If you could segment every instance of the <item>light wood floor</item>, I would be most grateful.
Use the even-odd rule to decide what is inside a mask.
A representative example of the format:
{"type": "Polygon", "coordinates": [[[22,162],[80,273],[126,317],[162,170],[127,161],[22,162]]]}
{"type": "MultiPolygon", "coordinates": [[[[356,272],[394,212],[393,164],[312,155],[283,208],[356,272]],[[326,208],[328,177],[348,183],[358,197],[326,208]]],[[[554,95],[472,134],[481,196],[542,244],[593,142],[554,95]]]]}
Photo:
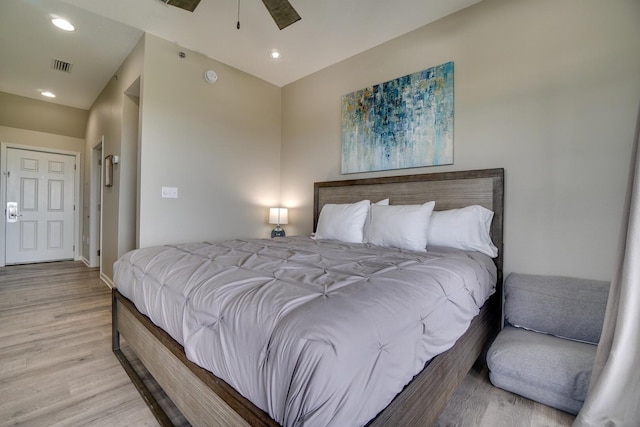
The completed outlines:
{"type": "MultiPolygon", "coordinates": [[[[0,267],[0,426],[157,426],[156,421],[111,351],[111,296],[109,288],[101,281],[97,270],[87,268],[80,262],[63,262],[25,266],[0,267]]],[[[439,419],[437,426],[510,426],[569,426],[573,420],[572,416],[495,388],[489,383],[486,368],[471,371],[439,419]]]]}

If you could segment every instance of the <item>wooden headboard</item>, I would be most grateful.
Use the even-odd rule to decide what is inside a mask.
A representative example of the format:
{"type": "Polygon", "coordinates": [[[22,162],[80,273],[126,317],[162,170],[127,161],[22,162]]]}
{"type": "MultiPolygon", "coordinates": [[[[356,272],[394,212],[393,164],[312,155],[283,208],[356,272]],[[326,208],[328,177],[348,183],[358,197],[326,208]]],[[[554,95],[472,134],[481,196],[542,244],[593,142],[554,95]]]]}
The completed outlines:
{"type": "Polygon", "coordinates": [[[351,203],[366,199],[374,202],[386,198],[390,198],[390,204],[420,204],[430,201],[436,201],[435,210],[444,210],[464,207],[471,205],[480,205],[493,211],[494,215],[491,228],[491,237],[499,252],[495,262],[498,269],[498,286],[502,281],[503,245],[504,176],[504,168],[493,169],[423,174],[324,182],[315,182],[314,187],[314,232],[317,226],[318,216],[323,206],[328,203],[351,203]]]}

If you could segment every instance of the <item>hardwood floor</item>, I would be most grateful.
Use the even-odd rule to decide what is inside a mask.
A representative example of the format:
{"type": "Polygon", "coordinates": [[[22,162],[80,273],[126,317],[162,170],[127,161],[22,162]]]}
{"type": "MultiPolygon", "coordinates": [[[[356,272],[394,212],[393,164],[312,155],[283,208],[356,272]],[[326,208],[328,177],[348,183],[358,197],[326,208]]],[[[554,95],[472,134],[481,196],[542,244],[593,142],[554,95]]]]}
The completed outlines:
{"type": "MultiPolygon", "coordinates": [[[[100,279],[97,269],[89,269],[80,262],[61,262],[0,268],[0,426],[157,426],[155,419],[111,351],[111,290],[100,279]]],[[[570,426],[573,416],[500,390],[489,384],[486,368],[471,371],[439,419],[437,426],[510,426],[570,426]]],[[[188,424],[165,397],[159,396],[178,426],[188,424]]],[[[147,375],[146,381],[153,386],[153,379],[147,375]]]]}
{"type": "Polygon", "coordinates": [[[80,262],[63,262],[24,266],[0,267],[0,425],[53,426],[155,426],[157,423],[111,351],[111,296],[109,288],[99,279],[98,271],[89,269],[80,262]]]}
{"type": "Polygon", "coordinates": [[[495,387],[490,383],[486,364],[480,367],[476,366],[469,372],[441,415],[435,427],[460,427],[467,426],[490,427],[558,427],[571,426],[575,417],[570,414],[566,413],[495,387]]]}

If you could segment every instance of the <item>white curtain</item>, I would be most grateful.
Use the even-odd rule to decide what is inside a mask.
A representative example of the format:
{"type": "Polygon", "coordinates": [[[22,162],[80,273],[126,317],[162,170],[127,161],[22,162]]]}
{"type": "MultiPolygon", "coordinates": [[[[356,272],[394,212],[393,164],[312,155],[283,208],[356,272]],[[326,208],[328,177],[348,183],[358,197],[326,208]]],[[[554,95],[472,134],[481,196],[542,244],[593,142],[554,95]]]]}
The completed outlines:
{"type": "Polygon", "coordinates": [[[574,427],[604,427],[623,426],[636,427],[640,426],[640,164],[638,147],[640,135],[640,109],[639,109],[623,220],[618,250],[617,267],[612,280],[601,339],[598,348],[588,395],[583,406],[574,423],[574,427]]]}

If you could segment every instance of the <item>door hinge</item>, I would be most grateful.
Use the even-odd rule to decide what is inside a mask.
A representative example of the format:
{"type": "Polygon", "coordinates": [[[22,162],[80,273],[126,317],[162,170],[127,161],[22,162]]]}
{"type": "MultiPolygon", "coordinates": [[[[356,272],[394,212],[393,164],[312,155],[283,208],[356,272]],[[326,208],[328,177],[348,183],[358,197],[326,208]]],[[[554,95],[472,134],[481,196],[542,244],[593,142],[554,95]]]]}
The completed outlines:
{"type": "Polygon", "coordinates": [[[75,254],[75,245],[73,245],[73,249],[72,249],[75,254]]]}
{"type": "Polygon", "coordinates": [[[74,170],[77,170],[77,166],[74,162],[74,170]]]}
{"type": "Polygon", "coordinates": [[[99,249],[97,252],[97,256],[100,256],[101,255],[101,251],[99,249]]]}

